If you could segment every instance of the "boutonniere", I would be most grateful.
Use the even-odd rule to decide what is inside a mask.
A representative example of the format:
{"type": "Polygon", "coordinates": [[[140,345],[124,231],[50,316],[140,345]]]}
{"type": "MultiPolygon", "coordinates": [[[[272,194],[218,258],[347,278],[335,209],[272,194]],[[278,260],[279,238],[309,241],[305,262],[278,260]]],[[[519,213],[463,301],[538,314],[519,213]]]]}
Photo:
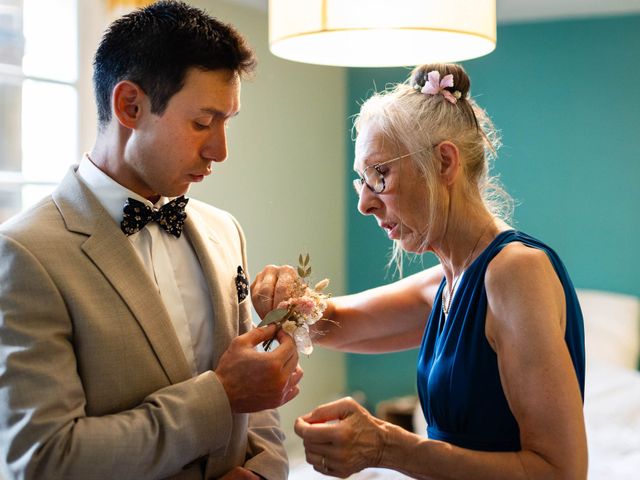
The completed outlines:
{"type": "Polygon", "coordinates": [[[239,304],[247,297],[249,293],[249,283],[245,273],[243,272],[242,266],[237,266],[237,275],[235,278],[235,283],[237,291],[238,299],[239,304]]]}
{"type": "MultiPolygon", "coordinates": [[[[307,281],[311,273],[309,254],[299,256],[299,264],[297,269],[298,277],[291,282],[286,287],[288,291],[289,298],[279,303],[277,308],[268,313],[258,326],[263,326],[275,323],[293,338],[299,352],[308,355],[312,353],[313,347],[309,330],[310,326],[322,319],[324,311],[327,307],[327,299],[330,295],[323,292],[329,284],[329,279],[324,279],[310,287],[307,281]]],[[[264,349],[268,350],[273,340],[272,338],[263,344],[264,349]]]]}

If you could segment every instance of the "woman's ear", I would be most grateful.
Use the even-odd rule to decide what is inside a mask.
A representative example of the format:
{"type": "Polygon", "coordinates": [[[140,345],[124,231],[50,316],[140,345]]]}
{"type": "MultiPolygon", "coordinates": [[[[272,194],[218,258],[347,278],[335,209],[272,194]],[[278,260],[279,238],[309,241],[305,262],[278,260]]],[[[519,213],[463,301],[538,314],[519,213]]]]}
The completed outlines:
{"type": "Polygon", "coordinates": [[[441,142],[434,147],[435,152],[440,162],[440,175],[447,185],[451,185],[455,179],[460,169],[460,153],[458,147],[452,142],[446,140],[441,142]]]}
{"type": "Polygon", "coordinates": [[[136,127],[140,119],[142,111],[142,101],[145,95],[142,89],[136,84],[130,81],[125,80],[120,82],[114,87],[112,97],[112,103],[113,113],[120,124],[127,128],[132,129],[136,127]]]}

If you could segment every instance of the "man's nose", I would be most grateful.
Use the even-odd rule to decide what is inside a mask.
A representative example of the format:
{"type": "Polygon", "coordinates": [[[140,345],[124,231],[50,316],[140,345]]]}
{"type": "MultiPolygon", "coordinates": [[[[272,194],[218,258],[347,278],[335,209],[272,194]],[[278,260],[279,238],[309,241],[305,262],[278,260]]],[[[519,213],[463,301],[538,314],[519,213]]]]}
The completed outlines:
{"type": "Polygon", "coordinates": [[[224,124],[216,126],[209,137],[206,142],[202,147],[201,156],[210,161],[219,162],[225,161],[228,155],[227,138],[227,132],[224,124]]]}

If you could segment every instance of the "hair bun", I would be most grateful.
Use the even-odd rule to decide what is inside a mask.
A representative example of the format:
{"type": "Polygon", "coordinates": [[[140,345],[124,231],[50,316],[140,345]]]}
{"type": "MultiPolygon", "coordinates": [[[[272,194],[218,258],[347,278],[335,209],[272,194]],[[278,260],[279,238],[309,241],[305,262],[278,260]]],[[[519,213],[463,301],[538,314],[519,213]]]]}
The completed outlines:
{"type": "Polygon", "coordinates": [[[457,64],[424,64],[414,68],[409,78],[409,85],[415,89],[422,88],[428,81],[428,73],[434,71],[439,71],[441,78],[449,74],[453,74],[453,87],[446,88],[452,92],[459,91],[461,99],[465,99],[469,94],[470,88],[470,79],[463,67],[457,64]]]}

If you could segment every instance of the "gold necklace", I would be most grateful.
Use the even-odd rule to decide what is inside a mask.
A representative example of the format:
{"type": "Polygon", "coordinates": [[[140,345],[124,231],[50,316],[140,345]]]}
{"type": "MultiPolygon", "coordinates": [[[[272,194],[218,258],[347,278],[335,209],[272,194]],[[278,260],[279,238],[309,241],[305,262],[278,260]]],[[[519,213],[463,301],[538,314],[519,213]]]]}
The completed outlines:
{"type": "Polygon", "coordinates": [[[444,294],[447,293],[446,284],[444,290],[443,288],[441,307],[444,314],[448,316],[450,309],[454,293],[460,279],[462,275],[468,266],[471,259],[476,250],[477,247],[486,230],[490,224],[493,220],[493,217],[483,228],[480,235],[476,241],[473,248],[470,253],[465,260],[458,276],[455,276],[447,295],[444,294]]]}

